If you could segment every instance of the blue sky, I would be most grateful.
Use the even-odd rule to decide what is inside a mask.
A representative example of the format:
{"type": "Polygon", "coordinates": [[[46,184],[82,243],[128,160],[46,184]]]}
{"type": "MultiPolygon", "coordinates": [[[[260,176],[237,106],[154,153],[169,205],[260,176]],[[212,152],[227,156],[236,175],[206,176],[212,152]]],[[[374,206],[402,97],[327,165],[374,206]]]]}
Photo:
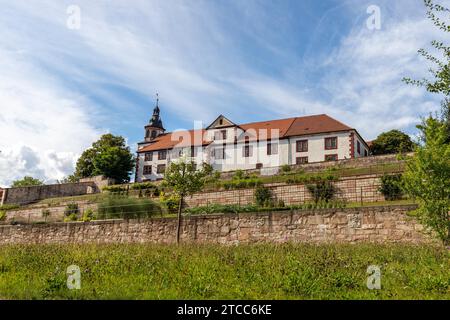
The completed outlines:
{"type": "Polygon", "coordinates": [[[0,0],[0,185],[4,186],[24,175],[32,175],[50,182],[72,173],[76,159],[82,151],[103,133],[108,132],[125,136],[133,150],[144,134],[143,127],[150,117],[155,101],[155,93],[159,92],[163,123],[168,130],[193,128],[193,120],[201,120],[206,126],[221,113],[237,123],[322,113],[326,113],[355,128],[369,141],[388,129],[400,129],[412,135],[416,134],[415,127],[421,117],[439,108],[440,97],[427,94],[424,90],[403,84],[400,79],[406,75],[421,77],[427,75],[427,66],[416,50],[443,36],[426,18],[422,0],[374,1],[353,0],[289,1],[249,0],[171,1],[12,1],[0,0]],[[380,7],[381,29],[372,31],[367,26],[367,8],[372,5],[380,7]],[[67,7],[74,4],[80,8],[80,29],[67,28],[67,7]]]}

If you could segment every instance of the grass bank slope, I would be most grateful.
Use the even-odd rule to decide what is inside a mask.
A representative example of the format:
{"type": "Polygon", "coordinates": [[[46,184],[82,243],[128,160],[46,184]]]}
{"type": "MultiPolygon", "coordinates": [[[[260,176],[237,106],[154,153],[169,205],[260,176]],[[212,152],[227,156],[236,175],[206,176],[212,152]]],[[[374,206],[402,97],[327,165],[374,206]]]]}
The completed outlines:
{"type": "Polygon", "coordinates": [[[214,245],[184,245],[117,244],[113,245],[9,245],[0,247],[0,296],[5,299],[450,299],[450,270],[449,253],[446,249],[434,247],[395,245],[320,245],[290,244],[279,245],[267,244],[230,247],[214,245]],[[381,269],[381,290],[371,290],[366,287],[368,265],[378,265],[381,269]],[[81,273],[81,290],[68,290],[66,268],[71,265],[79,266],[81,273]]]}

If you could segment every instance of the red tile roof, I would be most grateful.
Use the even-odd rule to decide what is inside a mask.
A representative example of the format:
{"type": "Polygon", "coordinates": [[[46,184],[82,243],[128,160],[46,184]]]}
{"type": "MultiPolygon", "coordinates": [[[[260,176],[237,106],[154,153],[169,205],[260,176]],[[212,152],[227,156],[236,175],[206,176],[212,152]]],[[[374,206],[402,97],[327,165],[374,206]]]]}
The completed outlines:
{"type": "MultiPolygon", "coordinates": [[[[239,125],[247,134],[249,141],[291,137],[296,136],[308,135],[321,133],[347,131],[353,129],[342,123],[324,114],[317,115],[291,118],[250,123],[239,125]]],[[[189,136],[187,139],[183,139],[179,136],[177,136],[177,132],[163,134],[155,139],[152,144],[142,148],[137,152],[144,152],[165,149],[170,149],[174,147],[184,147],[193,145],[197,146],[210,144],[212,141],[205,140],[205,129],[200,130],[191,130],[187,131],[189,136]],[[196,141],[192,143],[194,139],[194,133],[202,134],[202,141],[196,141]],[[175,141],[172,142],[172,137],[175,141]]],[[[239,140],[243,141],[244,139],[239,140]]]]}
{"type": "Polygon", "coordinates": [[[244,124],[238,126],[246,132],[247,131],[248,141],[273,139],[284,137],[296,118],[289,118],[287,119],[274,120],[268,121],[256,122],[244,124]]]}
{"type": "Polygon", "coordinates": [[[320,114],[322,115],[317,115],[301,117],[297,117],[285,135],[285,137],[292,136],[304,135],[321,133],[347,131],[353,129],[346,125],[324,114],[320,114]]]}
{"type": "Polygon", "coordinates": [[[207,145],[212,142],[204,140],[206,130],[202,129],[200,130],[178,131],[163,134],[152,140],[151,144],[142,148],[137,151],[139,152],[143,152],[159,150],[166,149],[171,149],[176,147],[200,146],[207,145]]]}

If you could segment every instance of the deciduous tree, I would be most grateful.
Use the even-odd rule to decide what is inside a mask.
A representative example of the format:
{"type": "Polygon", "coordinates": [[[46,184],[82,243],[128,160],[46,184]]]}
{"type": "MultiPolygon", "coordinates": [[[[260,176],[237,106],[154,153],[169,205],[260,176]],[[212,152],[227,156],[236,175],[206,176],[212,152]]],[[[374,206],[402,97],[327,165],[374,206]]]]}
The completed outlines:
{"type": "Polygon", "coordinates": [[[19,180],[17,180],[13,181],[12,186],[13,187],[18,187],[37,186],[45,184],[40,180],[29,176],[25,176],[25,177],[19,180]]]}
{"type": "Polygon", "coordinates": [[[207,165],[202,167],[197,170],[195,163],[184,158],[181,158],[176,161],[171,162],[164,175],[164,184],[172,189],[172,190],[179,198],[177,232],[177,243],[181,242],[180,241],[181,217],[183,201],[185,197],[194,193],[201,191],[207,178],[211,172],[210,168],[207,165]]]}
{"type": "Polygon", "coordinates": [[[407,167],[403,176],[405,192],[410,196],[418,201],[419,207],[416,211],[418,219],[429,231],[433,231],[446,245],[450,245],[450,144],[446,143],[446,128],[445,124],[435,118],[429,117],[422,125],[418,126],[422,134],[422,144],[416,148],[415,154],[411,159],[407,160],[407,167]]]}
{"type": "Polygon", "coordinates": [[[406,152],[410,152],[414,150],[414,144],[411,139],[408,135],[398,130],[390,130],[392,131],[385,132],[381,134],[372,142],[371,151],[373,155],[389,154],[393,154],[406,152]]]}
{"type": "Polygon", "coordinates": [[[126,146],[124,137],[119,136],[115,136],[111,134],[105,134],[97,141],[93,143],[91,148],[85,150],[77,162],[75,174],[75,178],[82,178],[100,175],[114,179],[118,183],[123,183],[128,182],[135,163],[134,158],[128,146],[126,146]]]}

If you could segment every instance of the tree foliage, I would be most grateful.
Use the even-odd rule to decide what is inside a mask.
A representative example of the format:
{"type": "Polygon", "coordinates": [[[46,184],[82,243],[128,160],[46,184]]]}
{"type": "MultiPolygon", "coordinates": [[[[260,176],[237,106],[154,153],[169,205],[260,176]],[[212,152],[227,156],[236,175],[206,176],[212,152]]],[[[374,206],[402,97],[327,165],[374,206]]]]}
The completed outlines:
{"type": "Polygon", "coordinates": [[[90,177],[98,175],[102,175],[106,177],[114,179],[118,183],[124,183],[130,181],[130,176],[135,164],[134,158],[130,150],[126,145],[123,137],[110,134],[105,134],[97,141],[93,143],[91,148],[85,150],[77,162],[75,174],[75,178],[81,178],[90,177]]]}
{"type": "MultiPolygon", "coordinates": [[[[425,87],[430,92],[445,95],[441,105],[441,122],[445,123],[447,135],[446,136],[446,143],[450,143],[450,48],[449,44],[445,44],[441,41],[434,40],[430,43],[442,58],[438,58],[425,49],[421,48],[418,52],[436,67],[429,70],[431,74],[432,78],[428,79],[425,78],[420,80],[408,78],[403,79],[406,83],[425,87]]],[[[437,4],[432,0],[423,0],[427,9],[427,17],[431,20],[434,25],[445,33],[450,33],[450,8],[437,4]]],[[[450,38],[447,34],[445,38],[449,39],[450,38]]]]}
{"type": "MultiPolygon", "coordinates": [[[[440,59],[423,48],[419,50],[419,54],[424,57],[435,65],[435,68],[429,70],[432,76],[432,79],[426,79],[416,80],[409,78],[404,78],[405,83],[421,86],[425,86],[428,91],[434,93],[439,93],[443,94],[447,97],[450,97],[450,46],[440,41],[434,40],[430,44],[444,57],[440,59]]],[[[423,0],[427,9],[427,15],[434,25],[446,33],[450,33],[450,24],[447,23],[450,21],[450,9],[437,4],[432,0],[423,0]]]]}
{"type": "Polygon", "coordinates": [[[327,203],[332,200],[337,192],[337,189],[333,183],[333,182],[327,179],[321,179],[311,184],[307,184],[306,186],[308,190],[312,196],[316,204],[321,201],[323,201],[327,203]]]}
{"type": "Polygon", "coordinates": [[[170,188],[179,198],[178,215],[177,238],[177,243],[179,243],[180,236],[181,218],[182,204],[185,197],[193,194],[202,190],[205,184],[207,178],[211,173],[210,167],[203,165],[197,170],[195,163],[184,158],[181,158],[177,161],[171,162],[164,174],[164,185],[170,188]]]}
{"type": "Polygon", "coordinates": [[[22,187],[35,186],[39,186],[44,184],[43,181],[40,180],[29,176],[25,176],[25,177],[19,180],[17,180],[13,181],[12,186],[13,187],[22,187]]]}
{"type": "Polygon", "coordinates": [[[398,130],[393,130],[386,132],[382,133],[372,142],[371,151],[373,155],[389,154],[393,154],[406,152],[410,152],[414,150],[414,144],[411,139],[408,135],[398,130]]]}
{"type": "Polygon", "coordinates": [[[384,196],[385,200],[392,201],[401,199],[403,196],[403,184],[402,175],[400,174],[396,174],[394,175],[390,174],[386,174],[381,177],[381,184],[379,188],[379,190],[384,196]]]}
{"type": "Polygon", "coordinates": [[[270,189],[262,185],[260,185],[255,189],[254,194],[255,201],[257,206],[261,207],[266,206],[272,201],[273,201],[272,197],[273,197],[272,193],[270,189]]]}
{"type": "Polygon", "coordinates": [[[418,218],[427,229],[434,232],[442,240],[444,244],[450,244],[450,144],[446,143],[446,128],[445,124],[435,118],[429,117],[424,123],[418,127],[421,131],[424,144],[417,147],[414,157],[407,161],[407,168],[404,174],[404,187],[409,196],[418,201],[419,207],[416,211],[418,218]]]}

